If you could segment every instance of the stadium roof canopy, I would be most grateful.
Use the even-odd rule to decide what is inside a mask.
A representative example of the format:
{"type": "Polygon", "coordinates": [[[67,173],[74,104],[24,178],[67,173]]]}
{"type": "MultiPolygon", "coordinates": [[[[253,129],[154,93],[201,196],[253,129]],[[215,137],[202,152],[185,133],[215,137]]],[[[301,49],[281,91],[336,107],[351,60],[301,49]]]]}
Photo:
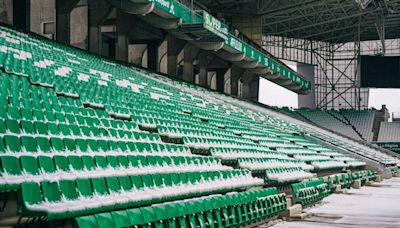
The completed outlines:
{"type": "Polygon", "coordinates": [[[205,6],[211,11],[215,13],[220,12],[226,15],[237,15],[262,16],[263,33],[266,35],[271,35],[331,42],[336,43],[348,42],[358,40],[372,40],[400,38],[400,0],[278,0],[197,0],[197,2],[205,6]]]}

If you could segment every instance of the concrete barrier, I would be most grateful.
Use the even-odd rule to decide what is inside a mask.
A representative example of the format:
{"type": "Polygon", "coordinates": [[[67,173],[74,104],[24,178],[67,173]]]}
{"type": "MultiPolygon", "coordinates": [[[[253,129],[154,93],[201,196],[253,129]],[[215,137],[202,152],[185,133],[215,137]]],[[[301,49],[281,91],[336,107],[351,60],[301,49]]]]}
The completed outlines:
{"type": "Polygon", "coordinates": [[[382,182],[382,176],[381,175],[377,175],[375,179],[375,182],[382,182]]]}
{"type": "Polygon", "coordinates": [[[352,188],[356,189],[360,189],[361,187],[361,180],[355,180],[353,184],[352,183],[352,188]]]}
{"type": "Polygon", "coordinates": [[[300,216],[302,213],[302,205],[300,204],[295,204],[295,205],[288,207],[282,214],[283,217],[292,218],[300,216]]]}

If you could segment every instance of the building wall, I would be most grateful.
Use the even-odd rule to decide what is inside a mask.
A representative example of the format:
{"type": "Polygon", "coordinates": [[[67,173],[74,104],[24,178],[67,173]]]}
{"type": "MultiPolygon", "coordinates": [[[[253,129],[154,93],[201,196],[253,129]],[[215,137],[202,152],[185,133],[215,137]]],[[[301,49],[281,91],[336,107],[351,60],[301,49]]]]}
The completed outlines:
{"type": "Polygon", "coordinates": [[[12,24],[13,18],[13,0],[0,0],[0,22],[8,24],[12,24]]]}
{"type": "Polygon", "coordinates": [[[87,47],[88,31],[88,8],[87,1],[85,0],[81,0],[77,5],[72,11],[70,17],[70,23],[71,27],[70,34],[70,41],[71,45],[82,49],[86,49],[87,47]]]}
{"type": "Polygon", "coordinates": [[[35,33],[45,36],[49,38],[53,38],[55,31],[55,23],[56,19],[55,6],[55,0],[30,0],[30,6],[31,10],[30,17],[30,30],[35,33]]]}
{"type": "Polygon", "coordinates": [[[307,95],[298,95],[298,107],[301,108],[316,108],[315,94],[314,75],[314,66],[309,64],[305,64],[297,63],[297,72],[301,75],[307,80],[311,82],[311,92],[307,95]]]}

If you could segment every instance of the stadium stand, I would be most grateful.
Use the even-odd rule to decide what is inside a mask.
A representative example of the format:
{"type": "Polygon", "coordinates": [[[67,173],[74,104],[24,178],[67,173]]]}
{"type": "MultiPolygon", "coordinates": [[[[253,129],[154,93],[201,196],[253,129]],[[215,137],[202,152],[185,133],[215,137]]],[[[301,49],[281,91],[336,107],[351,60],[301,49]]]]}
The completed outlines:
{"type": "Polygon", "coordinates": [[[382,122],[380,126],[380,128],[378,138],[378,142],[400,142],[400,122],[382,122]]]}
{"type": "MultiPolygon", "coordinates": [[[[360,110],[342,109],[338,111],[334,110],[306,109],[300,109],[296,110],[285,107],[280,109],[280,110],[289,115],[299,120],[311,122],[320,126],[339,133],[347,136],[357,140],[363,140],[368,142],[372,142],[374,134],[373,129],[376,110],[360,110]]],[[[276,107],[275,110],[279,110],[276,107]]]]}
{"type": "MultiPolygon", "coordinates": [[[[287,108],[273,108],[274,111],[276,111],[275,115],[277,115],[284,119],[294,122],[302,126],[302,130],[304,131],[307,136],[311,137],[316,140],[323,144],[332,146],[342,151],[351,153],[365,158],[372,162],[386,166],[393,166],[391,169],[393,168],[392,173],[397,173],[397,166],[400,164],[399,155],[389,150],[384,149],[364,142],[359,140],[355,140],[341,132],[338,132],[315,123],[308,119],[297,111],[293,109],[287,108]],[[284,116],[287,115],[293,118],[288,118],[284,116]],[[279,115],[284,114],[286,115],[279,115]]],[[[322,110],[318,110],[318,112],[323,112],[322,110]]]]}
{"type": "Polygon", "coordinates": [[[370,145],[365,143],[352,141],[352,139],[344,136],[338,135],[333,136],[331,132],[325,131],[315,131],[315,128],[307,128],[310,135],[326,143],[342,149],[344,150],[363,157],[371,161],[376,162],[385,166],[391,165],[396,166],[400,165],[400,160],[398,155],[390,151],[381,149],[381,148],[370,145]]]}
{"type": "Polygon", "coordinates": [[[363,110],[359,111],[355,110],[344,109],[340,110],[340,114],[353,126],[361,135],[363,139],[369,142],[373,141],[373,127],[375,114],[375,110],[363,110]]]}
{"type": "MultiPolygon", "coordinates": [[[[326,137],[331,142],[338,137],[330,135],[325,136],[300,124],[281,118],[279,114],[256,105],[144,70],[115,62],[29,34],[1,25],[0,30],[1,105],[0,110],[0,158],[1,170],[0,189],[1,193],[18,192],[18,215],[29,217],[45,217],[48,221],[73,219],[78,227],[112,227],[148,225],[153,226],[191,227],[196,226],[238,226],[269,218],[286,209],[286,195],[278,192],[276,188],[251,190],[256,187],[273,184],[289,184],[312,178],[318,171],[361,169],[365,167],[366,163],[340,151],[318,143],[316,139],[326,137]],[[315,140],[307,136],[316,133],[315,140]]],[[[306,204],[316,202],[327,195],[326,182],[319,180],[310,180],[309,184],[292,185],[295,193],[306,204]]],[[[360,150],[360,145],[350,142],[345,146],[359,152],[360,157],[372,158],[381,163],[397,164],[394,158],[372,149],[360,150]]],[[[336,139],[337,143],[343,146],[342,139],[336,139]]]]}
{"type": "Polygon", "coordinates": [[[297,112],[306,118],[314,123],[319,125],[337,132],[339,132],[347,136],[357,140],[362,140],[362,139],[358,133],[354,130],[350,124],[345,122],[344,118],[334,111],[325,111],[317,109],[301,109],[297,110],[297,112]]]}

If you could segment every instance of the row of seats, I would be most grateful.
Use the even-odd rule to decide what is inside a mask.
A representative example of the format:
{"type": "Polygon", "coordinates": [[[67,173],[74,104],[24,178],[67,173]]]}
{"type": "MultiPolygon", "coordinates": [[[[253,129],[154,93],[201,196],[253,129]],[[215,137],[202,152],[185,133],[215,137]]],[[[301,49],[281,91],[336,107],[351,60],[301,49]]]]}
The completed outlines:
{"type": "Polygon", "coordinates": [[[75,222],[78,227],[92,228],[109,227],[180,227],[184,228],[189,227],[238,227],[268,218],[278,214],[286,209],[286,199],[284,193],[278,194],[276,187],[266,189],[223,195],[214,195],[198,198],[152,205],[152,206],[97,214],[76,218],[75,222]]]}
{"type": "Polygon", "coordinates": [[[78,154],[90,154],[109,153],[118,154],[122,153],[147,154],[151,153],[158,154],[176,154],[185,155],[183,154],[191,155],[189,148],[183,145],[170,144],[158,142],[138,142],[127,140],[120,140],[118,141],[101,139],[97,140],[93,139],[89,139],[64,137],[63,138],[57,137],[43,137],[41,136],[37,137],[27,136],[5,135],[2,138],[0,135],[0,154],[15,155],[17,156],[27,154],[46,155],[51,156],[58,153],[65,154],[65,153],[78,154]]]}
{"type": "Polygon", "coordinates": [[[109,155],[105,156],[101,155],[93,155],[95,156],[85,155],[79,156],[75,155],[63,156],[65,155],[45,156],[38,156],[24,155],[19,157],[11,156],[0,156],[0,191],[18,190],[19,185],[26,182],[59,181],[65,179],[70,180],[74,180],[86,177],[96,178],[115,177],[135,175],[178,173],[231,170],[231,168],[226,166],[221,165],[219,159],[208,157],[189,156],[185,157],[181,156],[131,155],[109,155]]]}
{"type": "Polygon", "coordinates": [[[84,178],[73,180],[61,180],[57,182],[44,181],[39,183],[35,182],[25,182],[21,184],[21,196],[23,208],[23,214],[28,215],[40,215],[47,216],[48,220],[61,219],[99,212],[116,210],[125,208],[142,206],[150,204],[217,193],[221,193],[229,191],[242,190],[252,186],[259,186],[263,184],[261,179],[251,177],[250,173],[245,170],[228,170],[226,171],[200,172],[173,174],[150,174],[142,175],[99,178],[84,178]]]}
{"type": "Polygon", "coordinates": [[[350,189],[355,180],[360,180],[363,185],[366,181],[373,181],[375,180],[377,176],[377,172],[372,170],[362,170],[360,171],[356,171],[347,173],[335,174],[330,175],[326,177],[324,177],[324,182],[327,183],[330,189],[333,190],[338,186],[339,186],[343,189],[345,188],[350,189]]]}
{"type": "Polygon", "coordinates": [[[59,136],[59,135],[72,137],[77,138],[91,138],[100,139],[104,138],[111,139],[126,139],[128,138],[137,141],[160,141],[159,135],[145,132],[142,132],[138,130],[129,130],[113,129],[115,128],[81,126],[73,124],[67,124],[47,122],[38,121],[34,121],[7,119],[4,120],[0,119],[0,133],[20,134],[35,135],[50,135],[59,136]]]}
{"type": "Polygon", "coordinates": [[[300,181],[304,179],[312,178],[314,174],[305,171],[300,167],[283,167],[279,168],[275,168],[267,169],[265,171],[265,181],[268,182],[276,182],[280,183],[291,182],[295,182],[300,181]]]}
{"type": "Polygon", "coordinates": [[[258,171],[262,172],[266,170],[267,169],[276,168],[280,168],[287,167],[285,168],[297,167],[295,168],[300,167],[305,170],[313,170],[313,166],[309,165],[304,162],[299,161],[294,159],[288,159],[290,158],[285,159],[273,158],[249,158],[243,157],[238,159],[239,167],[244,168],[251,170],[253,172],[258,172],[258,171]]]}
{"type": "Polygon", "coordinates": [[[291,184],[291,188],[293,200],[294,203],[299,203],[304,206],[307,205],[315,203],[321,200],[330,194],[330,190],[327,183],[326,182],[325,184],[323,179],[318,179],[314,180],[310,180],[305,182],[291,184]]]}
{"type": "Polygon", "coordinates": [[[212,147],[208,149],[210,150],[209,151],[212,156],[217,157],[223,160],[231,160],[236,161],[241,158],[268,158],[285,159],[289,158],[285,154],[274,151],[256,149],[244,148],[222,147],[212,147]]]}

